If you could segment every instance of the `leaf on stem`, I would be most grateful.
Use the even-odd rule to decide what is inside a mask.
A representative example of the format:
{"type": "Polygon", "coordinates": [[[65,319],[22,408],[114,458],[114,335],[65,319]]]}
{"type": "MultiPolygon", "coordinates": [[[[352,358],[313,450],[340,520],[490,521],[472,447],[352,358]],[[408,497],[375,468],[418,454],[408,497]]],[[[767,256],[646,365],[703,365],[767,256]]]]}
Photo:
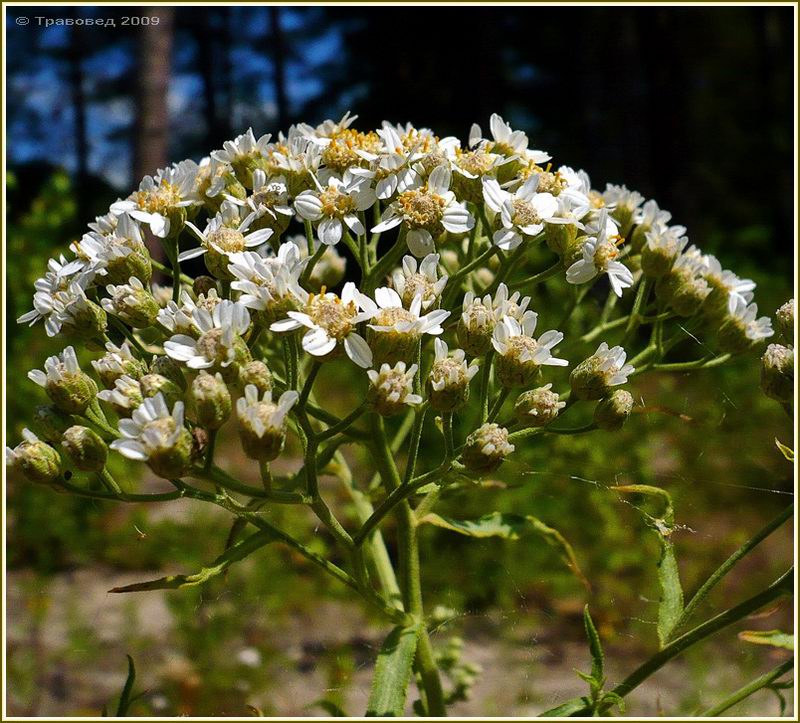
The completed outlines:
{"type": "Polygon", "coordinates": [[[431,524],[464,535],[477,538],[499,537],[514,540],[519,538],[522,534],[532,531],[543,537],[547,543],[559,551],[563,561],[587,589],[592,588],[579,567],[573,548],[560,532],[550,527],[536,517],[507,513],[496,512],[473,520],[460,520],[431,513],[421,518],[418,522],[431,524]]]}
{"type": "Polygon", "coordinates": [[[116,717],[123,717],[127,716],[128,711],[131,701],[132,703],[131,695],[136,676],[134,661],[130,655],[127,655],[128,665],[128,671],[126,680],[121,694],[116,713],[116,717]]]}
{"type": "Polygon", "coordinates": [[[589,647],[592,659],[591,677],[601,685],[604,680],[604,655],[599,635],[590,614],[588,604],[584,609],[584,625],[589,643],[589,647]]]}
{"type": "Polygon", "coordinates": [[[775,443],[778,449],[789,462],[793,463],[795,458],[794,450],[783,444],[775,437],[775,443]]]}
{"type": "Polygon", "coordinates": [[[658,500],[663,506],[660,516],[653,516],[642,509],[637,507],[644,516],[647,524],[657,534],[662,553],[657,564],[660,589],[657,629],[661,648],[667,644],[680,619],[684,609],[684,599],[674,547],[670,539],[674,526],[674,509],[671,497],[668,492],[660,488],[647,485],[635,484],[613,487],[614,491],[626,494],[636,494],[658,500]]]}
{"type": "Polygon", "coordinates": [[[753,644],[770,646],[790,650],[794,650],[794,636],[779,630],[761,631],[748,630],[742,631],[738,634],[739,639],[753,644]]]}
{"type": "Polygon", "coordinates": [[[385,640],[377,659],[375,672],[367,708],[367,716],[395,717],[404,715],[407,691],[418,640],[419,626],[406,627],[397,626],[390,633],[385,640]]]}
{"type": "Polygon", "coordinates": [[[591,700],[586,697],[581,697],[572,699],[554,708],[548,710],[540,714],[539,717],[562,717],[581,716],[590,714],[592,705],[591,700]]]}
{"type": "Polygon", "coordinates": [[[226,571],[230,565],[246,557],[265,545],[278,539],[268,530],[261,530],[249,537],[234,544],[215,560],[210,566],[202,568],[199,572],[189,575],[174,575],[152,580],[111,589],[109,592],[116,593],[122,593],[166,589],[174,589],[198,586],[226,571]]]}

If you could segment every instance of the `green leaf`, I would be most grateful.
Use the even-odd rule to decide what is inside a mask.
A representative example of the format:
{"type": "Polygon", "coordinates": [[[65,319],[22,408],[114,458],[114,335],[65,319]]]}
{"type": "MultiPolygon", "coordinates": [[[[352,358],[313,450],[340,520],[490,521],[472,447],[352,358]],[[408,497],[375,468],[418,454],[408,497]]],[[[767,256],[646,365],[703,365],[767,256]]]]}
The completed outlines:
{"type": "Polygon", "coordinates": [[[306,707],[309,708],[319,708],[323,710],[331,717],[348,717],[346,712],[342,708],[332,701],[325,699],[321,699],[306,707]]]}
{"type": "Polygon", "coordinates": [[[584,697],[572,699],[556,707],[541,713],[538,717],[566,717],[590,714],[592,703],[588,698],[584,697]]]}
{"type": "Polygon", "coordinates": [[[547,543],[559,551],[564,562],[586,588],[590,590],[590,585],[580,569],[573,548],[558,530],[550,527],[536,517],[507,513],[494,512],[488,515],[472,520],[459,520],[430,513],[421,518],[420,523],[428,523],[464,535],[477,538],[499,537],[505,539],[515,540],[525,533],[532,531],[543,537],[547,543]]]}
{"type": "Polygon", "coordinates": [[[775,437],[775,444],[779,450],[788,461],[793,463],[795,458],[795,454],[793,450],[787,446],[783,444],[775,437]]]}
{"type": "Polygon", "coordinates": [[[262,547],[276,539],[269,530],[260,530],[249,537],[234,544],[221,555],[209,566],[202,569],[197,573],[189,575],[173,575],[153,580],[110,589],[110,593],[122,593],[164,589],[176,589],[201,585],[210,579],[221,574],[233,563],[243,559],[262,547]]]}
{"type": "Polygon", "coordinates": [[[599,635],[591,617],[588,604],[584,607],[584,624],[589,644],[592,661],[591,676],[601,687],[604,680],[604,655],[599,635]]]}
{"type": "Polygon", "coordinates": [[[794,636],[783,632],[779,630],[761,631],[749,631],[741,631],[737,636],[742,640],[753,644],[764,645],[790,650],[794,650],[794,636]]]}
{"type": "Polygon", "coordinates": [[[660,488],[647,485],[635,484],[615,487],[614,490],[626,494],[635,494],[657,500],[663,508],[659,516],[653,516],[639,508],[648,524],[658,536],[661,552],[657,565],[660,590],[657,630],[660,644],[662,648],[667,644],[680,619],[684,609],[684,599],[674,547],[670,539],[674,526],[674,509],[671,497],[667,491],[660,488]]]}
{"type": "Polygon", "coordinates": [[[367,716],[402,716],[404,712],[408,685],[411,675],[413,661],[417,645],[419,626],[406,627],[397,626],[390,633],[385,640],[377,659],[367,710],[367,716]]]}
{"type": "Polygon", "coordinates": [[[125,684],[123,688],[117,708],[116,717],[126,717],[131,701],[131,695],[136,676],[134,661],[130,655],[127,655],[128,665],[128,672],[125,684]]]}

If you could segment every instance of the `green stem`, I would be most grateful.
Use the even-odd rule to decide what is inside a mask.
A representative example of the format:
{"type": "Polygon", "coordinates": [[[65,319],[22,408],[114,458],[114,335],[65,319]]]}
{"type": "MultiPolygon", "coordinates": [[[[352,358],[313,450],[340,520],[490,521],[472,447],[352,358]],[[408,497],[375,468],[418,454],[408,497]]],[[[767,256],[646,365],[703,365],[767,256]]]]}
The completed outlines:
{"type": "Polygon", "coordinates": [[[313,229],[312,224],[310,220],[304,220],[304,227],[306,239],[308,257],[310,258],[314,256],[315,250],[315,246],[313,234],[313,229]]]}
{"type": "Polygon", "coordinates": [[[364,413],[366,409],[366,399],[348,415],[323,431],[317,434],[317,439],[320,443],[340,433],[346,432],[352,424],[360,418],[364,413]]]}
{"type": "Polygon", "coordinates": [[[709,593],[727,574],[739,561],[747,555],[764,540],[793,516],[793,505],[790,505],[760,530],[731,555],[701,586],[686,605],[680,617],[673,628],[673,636],[679,632],[686,625],[701,602],[707,597],[709,593]]]}
{"type": "Polygon", "coordinates": [[[116,317],[110,314],[109,313],[108,318],[113,326],[132,344],[143,358],[147,358],[147,352],[141,344],[135,337],[135,336],[128,328],[125,324],[116,317]]]}
{"type": "Polygon", "coordinates": [[[783,595],[791,594],[793,571],[791,568],[767,588],[754,596],[699,625],[673,641],[644,663],[613,689],[613,693],[621,697],[627,695],[668,662],[691,646],[753,613],[783,595]]]}
{"type": "Polygon", "coordinates": [[[494,350],[490,349],[484,357],[480,383],[480,402],[479,406],[480,418],[481,425],[487,420],[489,412],[489,392],[491,377],[491,368],[494,356],[494,350]]]}
{"type": "Polygon", "coordinates": [[[193,474],[200,479],[205,479],[225,489],[259,499],[265,499],[282,504],[309,504],[311,499],[299,493],[279,490],[266,491],[243,483],[230,475],[220,468],[212,465],[208,470],[199,468],[193,469],[193,474]]]}
{"type": "Polygon", "coordinates": [[[423,405],[415,411],[414,424],[411,433],[411,437],[406,465],[404,475],[403,484],[406,484],[413,478],[416,466],[421,436],[425,418],[428,409],[427,405],[423,405]]]}
{"type": "Polygon", "coordinates": [[[581,337],[580,341],[586,343],[593,341],[599,336],[607,331],[609,331],[626,324],[629,320],[629,316],[627,315],[614,320],[614,321],[602,323],[581,337]]]}
{"type": "Polygon", "coordinates": [[[100,479],[107,488],[116,495],[122,494],[122,490],[107,468],[104,468],[99,474],[100,479]]]}
{"type": "Polygon", "coordinates": [[[741,688],[717,705],[712,707],[700,714],[700,717],[715,717],[720,715],[735,705],[739,703],[758,691],[768,686],[792,670],[794,666],[794,661],[792,657],[785,661],[767,673],[757,678],[741,688]]]}
{"type": "Polygon", "coordinates": [[[716,357],[710,356],[697,360],[675,363],[662,364],[658,363],[652,364],[649,368],[655,371],[666,371],[677,372],[711,368],[723,365],[731,359],[732,354],[725,354],[716,357]]]}
{"type": "Polygon", "coordinates": [[[121,492],[100,492],[79,487],[71,484],[62,479],[58,481],[58,486],[77,496],[87,498],[109,501],[114,501],[132,503],[161,502],[174,500],[185,496],[183,491],[179,490],[164,493],[134,494],[121,492]]]}
{"type": "Polygon", "coordinates": [[[452,302],[454,297],[459,291],[459,282],[474,269],[486,263],[494,255],[500,252],[498,246],[490,245],[489,248],[472,261],[464,266],[460,269],[448,279],[448,286],[450,290],[447,294],[447,298],[443,304],[444,308],[449,308],[452,302]]]}
{"type": "Polygon", "coordinates": [[[538,284],[556,275],[563,270],[563,264],[560,260],[546,269],[538,273],[524,279],[515,284],[516,287],[522,289],[522,288],[538,284]]]}
{"type": "Polygon", "coordinates": [[[652,280],[648,277],[644,277],[638,287],[634,302],[621,344],[624,347],[628,346],[632,341],[637,330],[641,322],[641,311],[646,302],[652,288],[652,280]]]}
{"type": "Polygon", "coordinates": [[[304,409],[308,400],[309,395],[313,387],[314,382],[321,368],[321,362],[315,360],[313,363],[304,383],[299,399],[298,408],[304,409]]]}
{"type": "Polygon", "coordinates": [[[214,429],[209,431],[207,450],[204,465],[204,469],[206,473],[211,469],[213,462],[218,430],[214,429]]]}
{"type": "Polygon", "coordinates": [[[402,227],[395,243],[371,270],[364,283],[364,293],[369,294],[373,293],[378,284],[402,255],[407,247],[405,238],[406,234],[402,227]]]}
{"type": "Polygon", "coordinates": [[[487,420],[489,422],[493,422],[497,417],[510,393],[510,389],[504,387],[498,395],[488,415],[487,420]]]}
{"type": "Polygon", "coordinates": [[[320,243],[319,247],[311,254],[301,274],[299,281],[302,286],[306,286],[313,272],[313,270],[317,263],[327,250],[327,245],[320,243]]]}

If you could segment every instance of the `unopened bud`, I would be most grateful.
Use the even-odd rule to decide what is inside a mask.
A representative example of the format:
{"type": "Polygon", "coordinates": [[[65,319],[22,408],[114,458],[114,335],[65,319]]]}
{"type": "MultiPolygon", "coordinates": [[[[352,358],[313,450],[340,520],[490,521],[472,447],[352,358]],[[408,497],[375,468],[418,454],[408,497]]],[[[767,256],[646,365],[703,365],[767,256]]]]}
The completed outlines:
{"type": "Polygon", "coordinates": [[[239,434],[245,454],[252,459],[264,462],[273,460],[279,456],[283,448],[286,437],[288,412],[298,399],[297,391],[288,391],[283,393],[277,403],[273,403],[270,391],[260,395],[255,385],[248,385],[245,389],[245,395],[237,401],[237,413],[240,425],[239,434]]]}
{"type": "Polygon", "coordinates": [[[196,296],[208,296],[212,290],[216,293],[218,290],[217,282],[215,278],[205,275],[200,275],[193,282],[192,288],[196,296]]]}
{"type": "Polygon", "coordinates": [[[761,360],[761,388],[768,397],[781,402],[790,402],[794,396],[794,350],[792,346],[787,347],[779,344],[769,344],[761,360]]]}
{"type": "Polygon", "coordinates": [[[791,299],[778,309],[775,316],[776,320],[776,324],[778,331],[786,341],[792,342],[794,338],[794,299],[791,299]]]}
{"type": "Polygon", "coordinates": [[[461,459],[468,470],[479,473],[488,473],[497,469],[504,459],[514,451],[515,447],[508,442],[508,430],[495,423],[486,423],[469,435],[466,440],[461,459]]]}
{"type": "Polygon", "coordinates": [[[186,381],[180,364],[175,360],[168,356],[154,356],[150,364],[150,372],[165,377],[174,383],[182,390],[186,390],[186,381]]]}
{"type": "Polygon", "coordinates": [[[463,304],[463,310],[457,326],[457,335],[459,344],[469,355],[474,357],[483,356],[491,348],[492,336],[496,323],[495,313],[490,298],[478,299],[469,291],[465,296],[463,304]]]}
{"type": "Polygon", "coordinates": [[[149,290],[145,289],[141,281],[135,277],[131,277],[128,283],[116,286],[110,284],[106,288],[111,297],[102,300],[103,307],[108,312],[117,316],[124,322],[134,328],[146,328],[155,324],[159,309],[158,303],[149,290]]]}
{"type": "Polygon", "coordinates": [[[610,348],[604,341],[592,356],[577,365],[570,375],[570,385],[573,393],[579,400],[598,400],[608,395],[612,387],[625,383],[628,377],[634,370],[633,366],[625,363],[626,353],[622,347],[618,346],[610,348]]]}
{"type": "Polygon", "coordinates": [[[413,380],[418,368],[416,364],[412,364],[407,370],[405,362],[400,361],[393,368],[384,362],[381,366],[379,371],[371,370],[367,371],[370,383],[367,393],[367,400],[372,409],[382,416],[386,417],[393,416],[406,410],[406,405],[414,405],[422,403],[422,398],[418,395],[413,393],[413,380]]]}
{"type": "Polygon", "coordinates": [[[56,444],[60,442],[64,432],[73,424],[71,416],[63,413],[54,406],[46,405],[42,405],[35,409],[31,425],[33,432],[45,441],[51,444],[56,444]]]}
{"type": "Polygon", "coordinates": [[[542,427],[555,420],[561,410],[566,406],[566,402],[560,401],[559,395],[551,390],[553,384],[548,384],[539,388],[524,392],[517,398],[514,408],[515,415],[522,425],[536,427],[542,427]]]}
{"type": "Polygon", "coordinates": [[[65,431],[62,441],[62,445],[77,468],[82,471],[100,472],[105,466],[108,454],[108,449],[106,444],[96,432],[84,426],[75,425],[65,431]]]}
{"type": "Polygon", "coordinates": [[[153,397],[160,393],[163,394],[168,407],[172,408],[176,402],[181,400],[183,396],[183,392],[174,382],[162,375],[154,373],[150,373],[142,377],[139,381],[142,397],[147,398],[153,397]]]}
{"type": "Polygon", "coordinates": [[[91,361],[92,366],[103,384],[107,388],[113,387],[116,380],[125,374],[136,380],[148,372],[145,364],[134,356],[127,342],[118,347],[109,341],[106,345],[106,352],[100,359],[91,361]]]}
{"type": "Polygon", "coordinates": [[[215,430],[221,427],[230,416],[232,408],[232,400],[228,389],[220,374],[211,375],[202,370],[192,384],[191,392],[198,424],[209,430],[215,430]]]}
{"type": "Polygon", "coordinates": [[[613,392],[607,397],[599,401],[595,409],[594,416],[594,422],[601,429],[612,431],[620,430],[632,412],[634,400],[631,394],[627,390],[618,389],[613,392]]]}
{"type": "Polygon", "coordinates": [[[675,289],[670,302],[671,309],[678,315],[682,317],[687,318],[694,316],[699,313],[712,290],[706,281],[701,277],[692,277],[685,280],[675,289]]]}
{"type": "Polygon", "coordinates": [[[257,389],[260,395],[271,391],[273,387],[272,375],[268,367],[263,361],[258,360],[254,360],[242,365],[239,369],[239,385],[243,389],[248,385],[254,385],[257,389]]]}
{"type": "Polygon", "coordinates": [[[435,410],[441,412],[451,412],[464,406],[468,402],[470,392],[469,385],[471,380],[478,371],[478,366],[474,364],[467,366],[463,350],[457,349],[448,357],[448,347],[439,337],[435,341],[435,359],[428,378],[428,394],[431,407],[435,410]]]}
{"type": "Polygon", "coordinates": [[[544,229],[546,242],[551,251],[562,257],[566,256],[568,250],[575,245],[578,228],[573,224],[545,223],[544,229]]]}
{"type": "Polygon", "coordinates": [[[6,464],[11,469],[17,469],[31,482],[47,484],[55,481],[61,473],[61,459],[58,453],[54,448],[42,441],[30,430],[23,429],[23,441],[14,449],[6,448],[6,464]]]}
{"type": "Polygon", "coordinates": [[[60,356],[54,356],[47,359],[45,363],[45,371],[33,370],[28,373],[29,378],[44,388],[50,398],[58,409],[68,414],[83,414],[96,395],[98,390],[95,382],[80,369],[74,349],[71,345],[65,349],[60,356]]]}
{"type": "Polygon", "coordinates": [[[144,399],[139,381],[125,375],[115,381],[114,388],[110,390],[102,390],[97,395],[99,399],[109,404],[120,417],[130,417],[134,410],[136,409],[143,403],[144,399]]]}

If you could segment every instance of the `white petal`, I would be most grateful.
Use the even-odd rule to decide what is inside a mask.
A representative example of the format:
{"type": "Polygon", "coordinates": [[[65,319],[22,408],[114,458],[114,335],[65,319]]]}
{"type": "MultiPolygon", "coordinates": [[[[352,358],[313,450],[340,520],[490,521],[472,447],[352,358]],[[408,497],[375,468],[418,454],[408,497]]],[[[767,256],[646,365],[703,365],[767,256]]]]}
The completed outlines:
{"type": "Polygon", "coordinates": [[[351,333],[344,341],[344,345],[345,351],[350,359],[359,366],[366,369],[372,366],[373,358],[372,352],[366,341],[359,335],[355,333],[351,333]]]}

